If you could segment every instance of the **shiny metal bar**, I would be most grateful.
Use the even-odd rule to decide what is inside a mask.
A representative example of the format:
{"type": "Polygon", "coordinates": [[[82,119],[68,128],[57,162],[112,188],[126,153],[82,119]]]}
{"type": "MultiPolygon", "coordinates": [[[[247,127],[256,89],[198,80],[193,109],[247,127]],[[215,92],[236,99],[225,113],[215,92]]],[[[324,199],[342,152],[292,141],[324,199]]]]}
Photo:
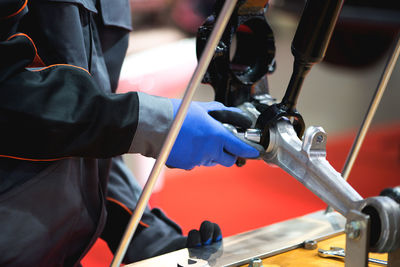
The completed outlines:
{"type": "Polygon", "coordinates": [[[365,116],[356,138],[353,144],[345,163],[342,171],[342,175],[345,180],[347,180],[353,166],[370,125],[375,114],[392,73],[395,66],[400,53],[400,36],[398,36],[397,42],[392,53],[385,66],[384,72],[381,77],[367,112],[365,116]]]}
{"type": "Polygon", "coordinates": [[[314,240],[318,242],[343,233],[346,219],[338,213],[334,212],[327,214],[322,210],[316,212],[263,227],[236,235],[224,238],[222,242],[215,243],[211,245],[198,248],[183,249],[152,258],[126,265],[126,267],[152,267],[156,266],[169,267],[185,266],[190,258],[198,263],[188,266],[226,267],[241,266],[250,263],[252,259],[257,258],[263,259],[272,256],[280,254],[303,246],[305,240],[314,240]]]}
{"type": "MultiPolygon", "coordinates": [[[[387,61],[383,72],[366,114],[358,132],[351,149],[348,155],[341,173],[343,178],[347,180],[354,164],[371,123],[373,118],[375,114],[392,73],[395,66],[400,53],[400,34],[399,34],[395,45],[389,58],[387,61]]],[[[329,205],[325,212],[329,212],[333,210],[329,205]]]]}
{"type": "Polygon", "coordinates": [[[345,259],[345,267],[368,267],[368,258],[370,235],[370,220],[369,216],[357,211],[352,210],[346,217],[347,221],[345,227],[346,238],[345,259]]]}
{"type": "Polygon", "coordinates": [[[326,159],[326,151],[327,135],[321,127],[310,126],[305,132],[302,140],[299,139],[290,121],[286,120],[281,120],[269,128],[269,134],[270,140],[266,152],[262,157],[265,162],[278,166],[300,182],[322,200],[333,207],[345,217],[353,209],[358,210],[361,204],[363,199],[356,190],[350,186],[330,164],[326,159]]]}
{"type": "Polygon", "coordinates": [[[143,214],[162,168],[164,166],[170,152],[185,118],[188,109],[196,89],[199,85],[203,77],[214,54],[215,50],[236,5],[237,0],[226,0],[219,15],[214,28],[212,32],[197,66],[191,79],[188,85],[177,114],[174,120],[161,150],[160,154],[155,163],[139,199],[133,215],[131,217],[127,227],[111,264],[111,267],[116,267],[120,265],[135,231],[143,214]]]}

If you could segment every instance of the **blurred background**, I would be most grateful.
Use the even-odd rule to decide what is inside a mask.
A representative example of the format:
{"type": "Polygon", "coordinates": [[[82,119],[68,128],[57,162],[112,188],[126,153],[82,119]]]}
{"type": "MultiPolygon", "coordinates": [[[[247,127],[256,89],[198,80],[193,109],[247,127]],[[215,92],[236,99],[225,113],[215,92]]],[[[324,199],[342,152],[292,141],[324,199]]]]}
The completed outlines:
{"type": "MultiPolygon", "coordinates": [[[[315,65],[305,81],[298,103],[298,110],[302,114],[307,126],[314,125],[323,127],[328,134],[327,158],[338,171],[342,169],[345,159],[368,107],[381,75],[391,47],[400,27],[400,2],[388,0],[370,0],[366,1],[348,0],[343,9],[323,63],[315,65]]],[[[181,226],[185,235],[191,228],[198,228],[201,222],[207,219],[219,224],[225,237],[264,226],[325,208],[325,204],[294,179],[279,169],[260,161],[248,161],[244,167],[198,167],[191,171],[164,169],[149,205],[162,209],[181,226]]],[[[141,91],[152,94],[177,98],[181,97],[197,64],[195,40],[197,29],[212,11],[214,0],[131,0],[133,25],[128,52],[122,71],[118,92],[141,91]]],[[[364,197],[378,195],[385,187],[400,186],[400,63],[397,63],[363,146],[349,178],[349,183],[364,197]]],[[[277,69],[268,78],[271,95],[279,100],[283,97],[291,74],[293,61],[290,47],[305,0],[275,0],[270,2],[266,16],[274,32],[275,40],[277,69]]],[[[142,185],[147,178],[154,161],[138,155],[126,155],[125,160],[142,185]]],[[[108,266],[112,256],[103,242],[99,240],[83,262],[83,266],[108,266]]],[[[214,91],[209,85],[202,85],[196,90],[195,101],[210,101],[214,99],[214,91]]]]}

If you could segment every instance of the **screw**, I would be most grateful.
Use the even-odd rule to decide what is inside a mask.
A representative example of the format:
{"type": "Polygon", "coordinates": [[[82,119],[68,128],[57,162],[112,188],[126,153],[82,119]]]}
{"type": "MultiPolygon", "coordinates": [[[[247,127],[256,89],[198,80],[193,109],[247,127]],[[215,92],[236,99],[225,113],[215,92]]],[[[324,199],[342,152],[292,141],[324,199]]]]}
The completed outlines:
{"type": "Polygon", "coordinates": [[[259,258],[255,258],[251,260],[248,266],[249,267],[263,267],[262,262],[263,261],[259,258]]]}
{"type": "Polygon", "coordinates": [[[324,136],[322,134],[318,134],[320,135],[317,135],[316,140],[317,143],[322,143],[324,140],[324,136]]]}
{"type": "Polygon", "coordinates": [[[311,250],[313,250],[317,248],[318,246],[317,247],[317,242],[314,240],[305,240],[303,243],[303,245],[304,249],[311,250]]]}
{"type": "Polygon", "coordinates": [[[345,232],[349,238],[354,240],[355,239],[359,238],[361,231],[361,222],[359,221],[351,221],[345,225],[345,232]]]}

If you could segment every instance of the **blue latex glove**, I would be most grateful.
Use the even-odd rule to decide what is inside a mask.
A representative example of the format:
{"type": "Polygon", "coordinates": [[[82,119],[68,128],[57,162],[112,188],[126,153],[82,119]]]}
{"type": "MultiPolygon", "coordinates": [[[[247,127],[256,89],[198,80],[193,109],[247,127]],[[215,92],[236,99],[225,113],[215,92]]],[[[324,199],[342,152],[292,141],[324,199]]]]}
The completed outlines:
{"type": "MultiPolygon", "coordinates": [[[[241,113],[241,110],[236,108],[229,108],[218,102],[192,102],[188,110],[188,112],[181,129],[166,163],[168,166],[183,169],[191,169],[197,166],[212,166],[219,164],[229,167],[233,165],[236,161],[237,157],[248,158],[257,158],[259,154],[258,150],[245,143],[235,136],[220,123],[207,113],[217,110],[224,110],[241,113]]],[[[173,105],[174,118],[182,100],[170,99],[173,105]]]]}

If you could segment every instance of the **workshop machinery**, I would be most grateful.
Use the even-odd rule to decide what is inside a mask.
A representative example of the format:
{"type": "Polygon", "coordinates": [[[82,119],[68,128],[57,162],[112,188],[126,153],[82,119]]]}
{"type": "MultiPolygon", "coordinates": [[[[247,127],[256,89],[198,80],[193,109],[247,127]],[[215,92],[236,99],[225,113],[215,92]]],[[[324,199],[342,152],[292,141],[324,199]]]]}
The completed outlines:
{"type": "MultiPolygon", "coordinates": [[[[350,171],[400,52],[399,36],[386,65],[376,91],[341,174],[337,172],[326,159],[326,149],[327,135],[321,127],[312,126],[306,129],[303,118],[295,107],[305,78],[314,65],[323,59],[344,0],[307,0],[291,48],[294,59],[293,71],[285,94],[280,102],[269,95],[267,77],[275,68],[275,50],[273,33],[265,18],[268,0],[217,0],[212,14],[200,28],[197,37],[197,49],[199,63],[185,93],[182,103],[158,158],[148,180],[111,266],[119,266],[123,256],[141,217],[159,173],[166,160],[181,126],[195,89],[201,81],[211,84],[214,88],[216,100],[226,105],[239,107],[252,117],[254,123],[250,129],[239,129],[230,125],[226,125],[234,134],[260,151],[262,161],[278,166],[287,172],[329,205],[328,209],[299,218],[225,239],[222,244],[213,245],[207,248],[187,249],[161,258],[162,266],[236,266],[249,263],[249,266],[261,266],[257,259],[302,246],[310,245],[307,240],[321,240],[344,231],[346,235],[346,248],[339,251],[345,256],[345,265],[353,267],[368,266],[368,252],[388,253],[387,265],[391,267],[400,266],[400,204],[393,198],[386,196],[363,198],[346,181],[350,171]]],[[[132,266],[154,266],[154,261],[132,264],[132,266]]],[[[246,160],[240,159],[237,164],[244,164],[246,160]]]]}

